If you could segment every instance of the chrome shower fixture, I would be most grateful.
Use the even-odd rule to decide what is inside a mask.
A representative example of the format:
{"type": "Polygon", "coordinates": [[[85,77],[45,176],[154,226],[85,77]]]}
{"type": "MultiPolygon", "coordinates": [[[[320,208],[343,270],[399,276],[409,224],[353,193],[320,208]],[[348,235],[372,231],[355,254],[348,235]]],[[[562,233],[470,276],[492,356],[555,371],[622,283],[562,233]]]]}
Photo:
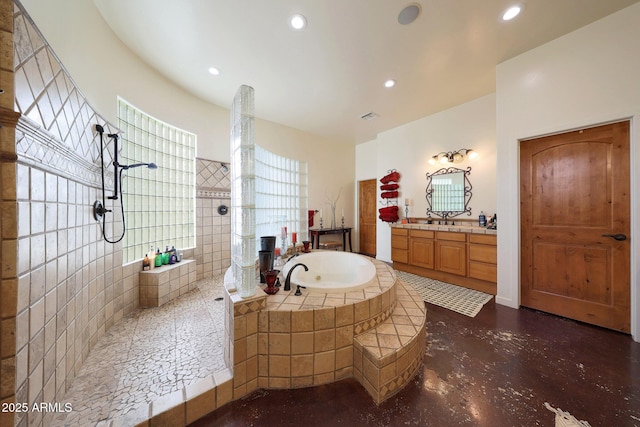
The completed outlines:
{"type": "MultiPolygon", "coordinates": [[[[116,240],[109,240],[105,234],[105,222],[106,214],[113,211],[105,208],[105,189],[104,166],[104,127],[96,123],[96,130],[100,135],[100,158],[102,178],[102,200],[96,200],[93,205],[93,216],[96,221],[102,220],[102,234],[104,239],[109,243],[115,244],[122,240],[126,231],[124,208],[124,200],[120,201],[123,228],[121,236],[116,240]]],[[[116,133],[110,133],[106,136],[113,141],[113,145],[114,159],[112,163],[114,171],[114,187],[112,195],[106,198],[110,200],[114,200],[122,199],[122,180],[123,172],[127,170],[144,166],[150,169],[156,169],[159,167],[154,163],[137,163],[130,165],[121,165],[118,161],[119,146],[118,148],[119,135],[116,133]]]]}

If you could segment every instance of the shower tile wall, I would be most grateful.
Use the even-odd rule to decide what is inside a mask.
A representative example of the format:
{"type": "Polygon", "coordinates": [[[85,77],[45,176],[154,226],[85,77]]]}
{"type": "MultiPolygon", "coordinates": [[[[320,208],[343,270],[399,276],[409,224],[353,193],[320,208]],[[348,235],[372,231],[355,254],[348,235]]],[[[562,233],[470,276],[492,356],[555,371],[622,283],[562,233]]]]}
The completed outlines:
{"type": "Polygon", "coordinates": [[[225,272],[230,265],[230,214],[220,215],[217,208],[221,205],[230,206],[230,176],[228,166],[219,161],[196,158],[196,247],[194,251],[197,267],[197,279],[207,278],[225,272]]]}
{"type": "MultiPolygon", "coordinates": [[[[102,240],[100,226],[92,217],[92,203],[101,198],[99,142],[94,126],[101,123],[109,133],[116,130],[88,104],[45,41],[16,2],[0,0],[0,58],[14,58],[13,70],[10,61],[0,62],[0,83],[5,92],[0,98],[0,130],[2,206],[0,221],[2,232],[2,284],[0,295],[0,400],[33,403],[60,402],[89,353],[100,337],[116,322],[136,310],[139,305],[139,263],[122,266],[122,244],[111,245],[102,240]]],[[[229,181],[219,162],[198,159],[197,202],[197,248],[183,252],[186,258],[195,257],[198,262],[198,278],[211,276],[224,271],[230,264],[230,220],[217,214],[218,204],[229,204],[229,181]]],[[[0,425],[43,425],[42,412],[15,413],[0,413],[0,425]]],[[[119,235],[120,221],[106,221],[107,236],[119,235]]],[[[107,188],[112,188],[112,177],[107,169],[107,188]]],[[[105,206],[117,212],[120,206],[109,203],[105,206]]],[[[110,164],[111,156],[107,153],[103,163],[110,164]]]]}

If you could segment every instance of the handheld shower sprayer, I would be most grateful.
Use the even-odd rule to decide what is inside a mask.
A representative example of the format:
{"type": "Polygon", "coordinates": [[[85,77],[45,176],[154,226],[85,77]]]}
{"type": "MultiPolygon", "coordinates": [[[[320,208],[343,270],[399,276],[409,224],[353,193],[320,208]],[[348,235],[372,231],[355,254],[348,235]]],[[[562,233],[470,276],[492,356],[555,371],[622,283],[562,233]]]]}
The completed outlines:
{"type": "MultiPolygon", "coordinates": [[[[105,241],[113,244],[117,243],[123,239],[126,231],[125,215],[124,208],[124,200],[120,201],[122,220],[122,233],[117,240],[109,240],[105,234],[105,228],[106,214],[113,211],[105,208],[105,191],[104,154],[104,128],[100,125],[96,123],[95,127],[100,136],[100,159],[102,178],[102,201],[96,200],[93,205],[93,216],[96,221],[102,220],[102,234],[105,241]]],[[[114,200],[122,199],[122,182],[123,172],[127,170],[140,167],[145,166],[149,169],[156,169],[159,167],[154,163],[137,163],[130,165],[121,165],[118,161],[118,155],[119,149],[118,145],[119,135],[116,133],[110,133],[106,135],[113,140],[113,150],[114,186],[113,195],[106,197],[106,199],[114,200]]]]}

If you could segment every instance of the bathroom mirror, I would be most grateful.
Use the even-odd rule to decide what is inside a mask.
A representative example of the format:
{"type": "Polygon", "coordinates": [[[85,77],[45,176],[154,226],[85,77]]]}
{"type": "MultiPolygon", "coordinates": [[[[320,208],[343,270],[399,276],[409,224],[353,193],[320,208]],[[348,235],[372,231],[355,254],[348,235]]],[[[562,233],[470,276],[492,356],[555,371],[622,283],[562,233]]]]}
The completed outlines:
{"type": "Polygon", "coordinates": [[[463,170],[458,168],[451,167],[441,169],[431,174],[426,174],[427,180],[426,197],[428,205],[427,214],[433,214],[443,218],[451,218],[466,213],[471,216],[471,209],[468,205],[472,195],[471,191],[472,187],[469,178],[471,167],[463,170]]]}

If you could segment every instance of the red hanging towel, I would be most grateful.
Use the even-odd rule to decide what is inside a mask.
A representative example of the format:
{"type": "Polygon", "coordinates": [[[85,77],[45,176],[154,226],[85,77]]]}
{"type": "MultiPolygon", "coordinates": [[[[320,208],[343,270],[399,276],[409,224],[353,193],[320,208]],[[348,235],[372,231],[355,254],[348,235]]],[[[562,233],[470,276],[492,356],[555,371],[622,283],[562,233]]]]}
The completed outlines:
{"type": "Polygon", "coordinates": [[[382,221],[387,222],[397,222],[399,218],[398,213],[398,207],[396,206],[387,206],[389,207],[384,207],[379,209],[380,214],[379,217],[382,221]]]}
{"type": "Polygon", "coordinates": [[[399,181],[400,177],[400,176],[399,172],[395,171],[388,174],[379,180],[384,184],[387,184],[391,182],[395,182],[399,181]]]}
{"type": "Polygon", "coordinates": [[[388,191],[390,192],[385,192],[381,193],[381,197],[384,198],[397,198],[399,193],[397,192],[399,191],[388,191]]]}
{"type": "Polygon", "coordinates": [[[393,184],[385,184],[380,186],[380,188],[382,191],[386,191],[397,190],[399,187],[399,185],[395,183],[391,183],[393,184]]]}

